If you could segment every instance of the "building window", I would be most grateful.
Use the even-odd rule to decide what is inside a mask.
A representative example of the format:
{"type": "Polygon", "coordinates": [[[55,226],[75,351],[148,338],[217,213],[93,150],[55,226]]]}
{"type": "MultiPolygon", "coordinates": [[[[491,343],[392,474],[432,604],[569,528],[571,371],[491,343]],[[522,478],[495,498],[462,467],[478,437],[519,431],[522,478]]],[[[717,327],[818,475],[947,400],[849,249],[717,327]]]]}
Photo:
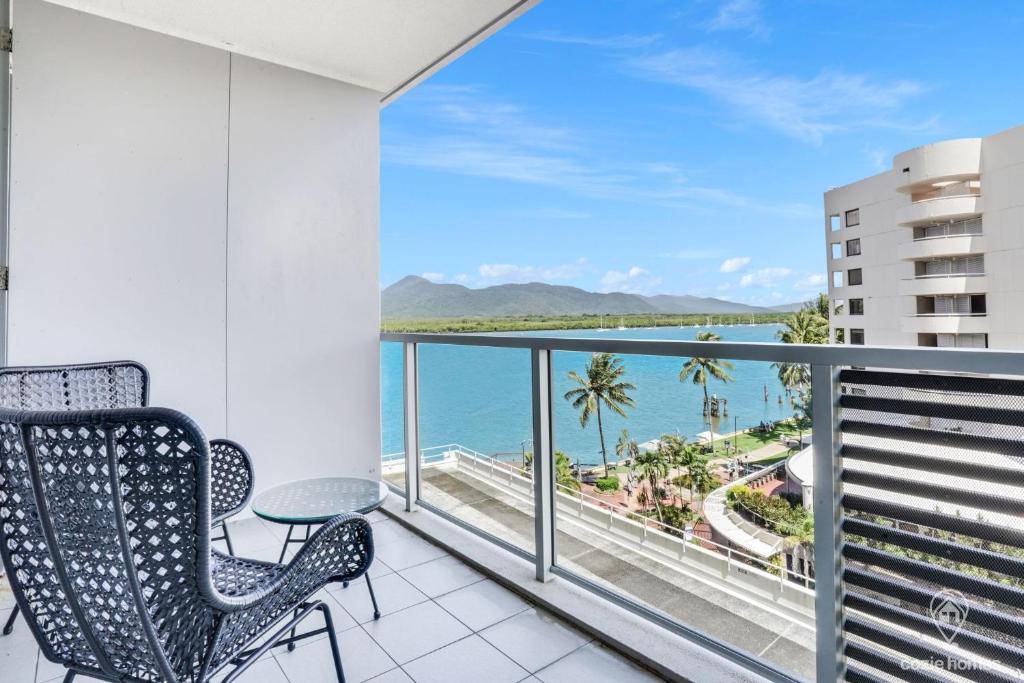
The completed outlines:
{"type": "Polygon", "coordinates": [[[859,208],[846,211],[845,216],[845,226],[849,228],[859,225],[859,208]]]}
{"type": "Polygon", "coordinates": [[[860,238],[857,239],[851,239],[846,242],[846,248],[847,256],[855,256],[861,254],[860,238]]]}
{"type": "Polygon", "coordinates": [[[835,331],[834,342],[837,344],[845,344],[845,330],[842,328],[836,328],[835,331]]]}
{"type": "Polygon", "coordinates": [[[830,215],[828,221],[829,219],[829,225],[830,231],[838,231],[841,227],[840,215],[830,215]]]}
{"type": "Polygon", "coordinates": [[[843,257],[841,243],[831,243],[830,247],[831,251],[831,257],[833,260],[838,259],[843,257]]]}
{"type": "Polygon", "coordinates": [[[847,280],[849,285],[853,286],[862,284],[862,269],[858,268],[856,269],[850,269],[848,272],[848,276],[847,280]]]}
{"type": "Polygon", "coordinates": [[[849,299],[849,315],[864,315],[864,306],[863,299],[849,299]]]}
{"type": "Polygon", "coordinates": [[[832,274],[832,285],[835,289],[843,286],[843,275],[842,271],[834,271],[832,274]]]}
{"type": "Polygon", "coordinates": [[[864,345],[864,330],[851,328],[850,331],[850,345],[864,345]]]}

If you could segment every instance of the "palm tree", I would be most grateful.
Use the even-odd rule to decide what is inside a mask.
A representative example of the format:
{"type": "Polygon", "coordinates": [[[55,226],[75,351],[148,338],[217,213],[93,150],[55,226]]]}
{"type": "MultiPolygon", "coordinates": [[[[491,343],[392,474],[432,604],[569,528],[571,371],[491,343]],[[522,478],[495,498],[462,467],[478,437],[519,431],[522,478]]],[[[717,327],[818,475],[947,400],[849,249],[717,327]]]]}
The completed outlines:
{"type": "Polygon", "coordinates": [[[648,482],[650,496],[653,500],[660,523],[665,521],[662,512],[660,498],[658,494],[658,481],[668,475],[669,464],[663,452],[659,449],[651,449],[637,454],[633,461],[633,467],[639,473],[640,477],[648,482]]]}
{"type": "Polygon", "coordinates": [[[816,306],[803,308],[789,316],[785,322],[785,328],[779,331],[777,336],[783,343],[796,344],[823,344],[828,342],[828,316],[819,314],[816,306]]]}
{"type": "Polygon", "coordinates": [[[699,495],[701,502],[701,512],[702,514],[703,500],[704,496],[717,488],[719,483],[713,472],[709,466],[706,460],[697,458],[688,465],[686,474],[681,475],[680,479],[690,488],[691,494],[691,502],[699,495]]]}
{"type": "MultiPolygon", "coordinates": [[[[734,380],[728,372],[736,367],[730,361],[707,357],[692,357],[684,364],[679,374],[679,381],[684,382],[692,376],[693,383],[702,386],[704,395],[704,409],[709,418],[708,422],[710,427],[710,406],[707,385],[709,377],[726,383],[734,380]]],[[[695,339],[700,342],[717,342],[721,339],[718,335],[712,332],[698,332],[695,339]]],[[[714,452],[714,437],[712,429],[711,446],[714,452]]]]}
{"type": "Polygon", "coordinates": [[[580,425],[585,428],[589,422],[591,415],[596,413],[599,436],[606,478],[609,474],[607,452],[604,438],[601,408],[602,404],[622,417],[627,417],[624,407],[633,407],[635,402],[628,392],[637,389],[632,383],[621,381],[626,369],[622,366],[622,359],[609,353],[599,353],[593,355],[585,370],[586,378],[573,371],[568,373],[568,378],[579,386],[565,393],[564,399],[572,402],[573,407],[580,411],[580,425]]]}
{"type": "Polygon", "coordinates": [[[623,429],[616,445],[616,454],[620,460],[627,459],[633,459],[637,457],[640,452],[638,444],[634,441],[630,439],[628,430],[623,429]]]}
{"type": "MultiPolygon", "coordinates": [[[[580,490],[580,483],[572,472],[572,463],[567,454],[561,451],[555,451],[555,467],[554,471],[556,483],[564,487],[576,490],[580,490]]],[[[526,452],[524,459],[524,468],[527,472],[532,470],[533,452],[526,452]]]]}

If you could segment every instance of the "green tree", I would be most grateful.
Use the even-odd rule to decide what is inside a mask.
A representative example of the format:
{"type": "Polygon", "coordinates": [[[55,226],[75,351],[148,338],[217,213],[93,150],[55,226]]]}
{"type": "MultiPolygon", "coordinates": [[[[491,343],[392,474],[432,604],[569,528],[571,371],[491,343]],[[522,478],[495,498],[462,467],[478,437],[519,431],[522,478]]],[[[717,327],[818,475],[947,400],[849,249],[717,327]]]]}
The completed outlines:
{"type": "Polygon", "coordinates": [[[630,439],[628,430],[623,429],[616,445],[616,454],[620,460],[627,459],[631,460],[637,457],[640,453],[639,447],[636,441],[630,439]]]}
{"type": "Polygon", "coordinates": [[[717,488],[720,483],[706,460],[698,458],[691,461],[687,468],[686,472],[679,476],[679,480],[691,490],[691,500],[697,498],[701,501],[700,509],[703,513],[703,500],[706,495],[717,488]]]}
{"type": "Polygon", "coordinates": [[[650,449],[637,454],[633,461],[633,467],[640,477],[647,481],[649,489],[649,499],[653,501],[660,522],[664,523],[664,516],[662,512],[660,497],[658,493],[658,482],[669,474],[669,462],[661,449],[650,449]]]}
{"type": "MultiPolygon", "coordinates": [[[[556,483],[570,489],[576,490],[580,490],[580,483],[573,473],[572,468],[572,463],[567,454],[561,451],[555,451],[555,456],[554,471],[556,483]]],[[[525,452],[524,468],[527,472],[532,471],[533,452],[525,452]]]]}
{"type": "Polygon", "coordinates": [[[627,417],[625,407],[635,407],[635,400],[628,394],[637,388],[631,383],[622,381],[625,371],[621,358],[609,353],[599,353],[593,355],[585,370],[585,378],[574,371],[568,372],[568,378],[579,386],[565,393],[564,398],[572,403],[573,407],[580,411],[580,426],[586,428],[592,415],[596,414],[598,430],[605,473],[605,478],[609,475],[608,460],[603,428],[601,408],[602,404],[622,417],[627,417]]]}
{"type": "MultiPolygon", "coordinates": [[[[704,395],[704,405],[707,412],[709,425],[711,424],[710,415],[710,406],[707,385],[709,377],[725,383],[734,381],[728,371],[734,370],[735,366],[730,361],[709,357],[691,357],[683,366],[679,374],[679,379],[682,383],[691,378],[693,383],[702,387],[704,395]]],[[[717,342],[721,339],[717,334],[705,331],[696,334],[696,341],[703,342],[717,342]]],[[[714,438],[712,429],[711,447],[714,452],[714,438]]]]}

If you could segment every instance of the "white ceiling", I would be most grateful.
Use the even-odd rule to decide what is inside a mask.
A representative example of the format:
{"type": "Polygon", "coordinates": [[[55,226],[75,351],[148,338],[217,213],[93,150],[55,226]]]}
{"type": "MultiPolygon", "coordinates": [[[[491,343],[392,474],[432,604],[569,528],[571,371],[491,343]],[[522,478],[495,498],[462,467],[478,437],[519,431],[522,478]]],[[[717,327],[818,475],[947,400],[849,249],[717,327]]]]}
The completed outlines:
{"type": "Polygon", "coordinates": [[[388,101],[536,4],[540,0],[47,0],[55,4],[369,88],[382,93],[382,99],[388,101]]]}

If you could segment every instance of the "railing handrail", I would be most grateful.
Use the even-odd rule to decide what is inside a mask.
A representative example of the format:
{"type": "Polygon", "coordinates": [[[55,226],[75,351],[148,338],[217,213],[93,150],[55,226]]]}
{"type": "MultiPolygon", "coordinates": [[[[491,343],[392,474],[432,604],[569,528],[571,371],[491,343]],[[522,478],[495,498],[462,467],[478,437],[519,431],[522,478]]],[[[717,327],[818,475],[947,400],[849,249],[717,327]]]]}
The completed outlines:
{"type": "MultiPolygon", "coordinates": [[[[563,490],[567,495],[600,508],[605,508],[629,520],[636,521],[643,525],[674,537],[679,537],[679,531],[685,534],[685,530],[674,527],[631,510],[614,507],[609,502],[556,482],[556,490],[563,490]]],[[[806,586],[814,586],[814,577],[776,565],[763,559],[717,542],[711,539],[706,539],[695,534],[691,537],[696,545],[705,544],[713,546],[729,556],[742,558],[753,562],[763,571],[778,571],[795,578],[806,586]]],[[[487,456],[468,448],[455,444],[452,450],[457,453],[496,464],[528,482],[532,481],[529,470],[517,467],[511,463],[487,456]]],[[[734,481],[719,487],[725,489],[735,485],[734,481]]],[[[681,540],[687,542],[684,535],[681,540]]],[[[709,493],[705,500],[713,494],[709,493]]]]}
{"type": "Polygon", "coordinates": [[[976,273],[959,273],[949,272],[951,273],[928,274],[916,275],[910,278],[904,278],[905,281],[909,281],[931,279],[938,279],[960,277],[981,277],[988,274],[984,272],[976,273]]]}
{"type": "MultiPolygon", "coordinates": [[[[721,341],[707,342],[667,340],[615,339],[508,335],[421,333],[380,333],[381,342],[394,342],[595,353],[610,353],[680,357],[706,357],[712,347],[714,357],[735,360],[813,364],[840,366],[899,368],[903,370],[921,370],[963,372],[986,374],[1024,374],[1024,351],[852,345],[827,345],[721,341]]],[[[959,314],[967,316],[981,316],[986,314],[959,314]]]]}

